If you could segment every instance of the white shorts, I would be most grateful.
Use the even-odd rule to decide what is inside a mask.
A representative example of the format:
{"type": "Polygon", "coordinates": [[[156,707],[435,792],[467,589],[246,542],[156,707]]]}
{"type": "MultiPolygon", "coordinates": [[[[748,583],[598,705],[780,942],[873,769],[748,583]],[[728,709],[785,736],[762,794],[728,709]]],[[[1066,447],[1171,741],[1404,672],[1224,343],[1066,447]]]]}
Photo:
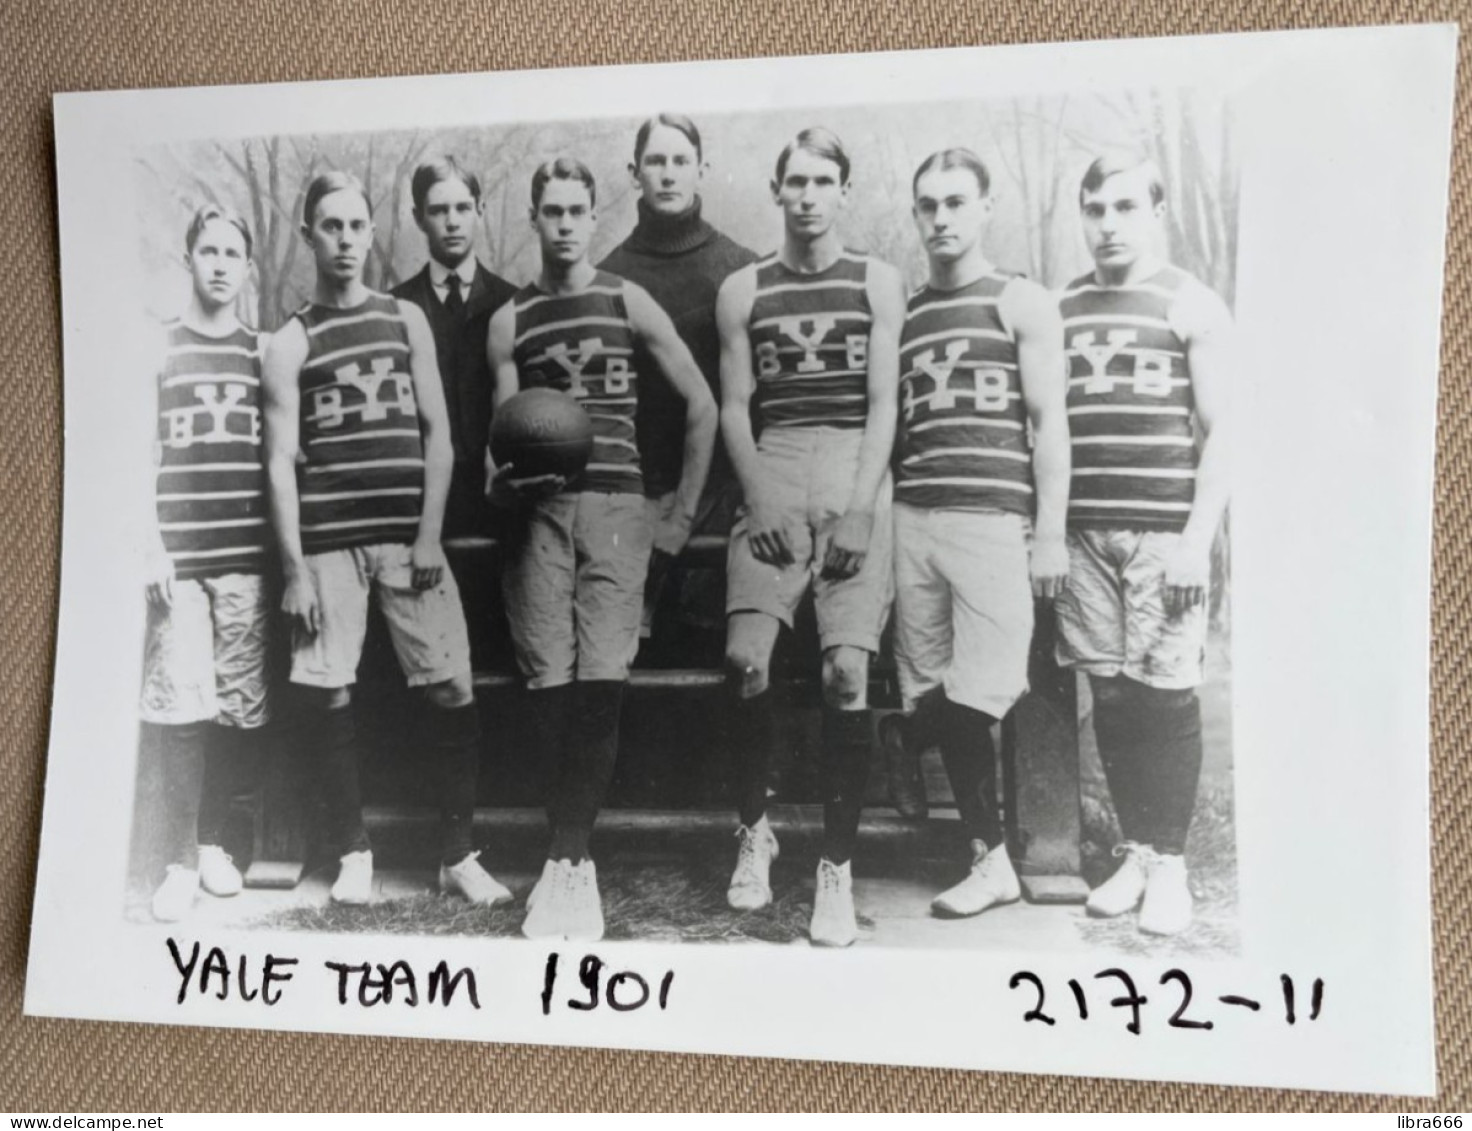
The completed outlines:
{"type": "Polygon", "coordinates": [[[1182,536],[1178,533],[1154,531],[1088,531],[1068,533],[1070,573],[1068,586],[1056,602],[1059,632],[1056,653],[1059,664],[1102,677],[1124,676],[1151,687],[1172,691],[1193,688],[1202,683],[1207,632],[1207,600],[1174,618],[1165,613],[1162,582],[1167,559],[1182,536]]]}
{"type": "Polygon", "coordinates": [[[764,429],[757,447],[770,498],[782,510],[787,537],[795,562],[783,568],[759,561],[751,551],[744,507],[732,531],[728,550],[727,613],[756,612],[768,614],[790,627],[797,607],[811,584],[813,591],[820,647],[850,646],[876,653],[893,594],[891,483],[886,473],[877,496],[870,542],[864,564],[856,576],[838,580],[823,577],[823,564],[834,529],[851,502],[863,430],[795,427],[776,427],[764,429]]]}
{"type": "Polygon", "coordinates": [[[1002,719],[1028,689],[1028,664],[1034,621],[1029,565],[1030,521],[1024,516],[1007,513],[924,508],[896,502],[894,509],[895,576],[896,592],[895,655],[905,711],[912,711],[920,696],[939,686],[951,701],[1002,719]]]}
{"type": "Polygon", "coordinates": [[[259,574],[235,574],[202,579],[176,579],[172,586],[172,607],[162,611],[149,607],[140,713],[145,722],[170,725],[209,721],[241,728],[259,727],[267,721],[266,631],[270,617],[264,580],[259,574]]]}
{"type": "Polygon", "coordinates": [[[302,685],[334,689],[354,684],[365,640],[370,592],[374,594],[387,625],[396,655],[410,687],[433,685],[471,673],[467,631],[456,581],[447,567],[437,588],[417,591],[412,585],[411,548],[408,544],[377,544],[306,555],[305,562],[316,589],[320,611],[320,631],[313,636],[298,628],[293,633],[291,681],[302,685]]]}
{"type": "Polygon", "coordinates": [[[638,648],[645,585],[652,547],[654,503],[642,495],[627,493],[566,492],[537,503],[525,517],[526,525],[509,545],[502,579],[505,607],[520,669],[530,688],[541,689],[579,681],[625,680],[638,648]]]}

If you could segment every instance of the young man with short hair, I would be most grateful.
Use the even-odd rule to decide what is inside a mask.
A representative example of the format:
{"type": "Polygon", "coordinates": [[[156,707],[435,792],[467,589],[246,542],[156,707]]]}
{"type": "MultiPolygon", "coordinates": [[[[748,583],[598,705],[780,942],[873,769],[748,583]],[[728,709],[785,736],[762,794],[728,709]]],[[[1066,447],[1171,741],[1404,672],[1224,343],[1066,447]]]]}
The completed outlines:
{"type": "Polygon", "coordinates": [[[531,222],[539,238],[542,266],[539,277],[491,318],[488,345],[498,408],[524,388],[548,387],[568,393],[587,411],[594,428],[593,452],[585,470],[570,483],[557,476],[518,481],[514,462],[491,470],[493,490],[521,503],[503,574],[506,610],[520,668],[527,681],[535,753],[552,778],[548,808],[552,837],[542,876],[530,898],[522,932],[529,938],[597,941],[605,926],[589,841],[617,756],[620,711],[630,663],[637,650],[645,581],[652,549],[673,557],[685,545],[708,468],[716,425],[716,407],[697,366],[668,316],[643,288],[593,267],[587,253],[597,223],[595,181],[585,165],[565,156],[539,166],[531,181],[531,222]],[[685,438],[681,473],[674,508],[657,523],[644,496],[636,424],[639,401],[653,374],[639,368],[638,357],[648,357],[685,404],[685,438]]]}
{"type": "Polygon", "coordinates": [[[1124,839],[1120,869],[1088,897],[1088,912],[1109,917],[1140,908],[1139,927],[1144,933],[1171,935],[1187,929],[1193,912],[1183,856],[1203,759],[1201,713],[1195,690],[1203,676],[1212,545],[1227,505],[1227,400],[1234,367],[1232,318],[1219,295],[1161,257],[1166,198],[1158,168],[1138,154],[1110,154],[1093,161],[1082,180],[1078,203],[1095,270],[1066,286],[1060,301],[1069,363],[1068,409],[1073,451],[1069,515],[1070,584],[1057,603],[1060,663],[1088,673],[1093,694],[1094,731],[1124,839]]]}
{"type": "MultiPolygon", "coordinates": [[[[670,316],[715,397],[719,396],[719,339],[715,316],[716,296],[721,283],[736,270],[756,260],[756,255],[713,227],[704,216],[700,187],[708,168],[700,132],[685,114],[661,113],[644,121],[636,132],[630,175],[639,194],[637,226],[598,267],[642,286],[670,316]]],[[[645,491],[665,515],[673,508],[683,463],[684,403],[667,385],[655,381],[641,390],[637,421],[645,491]]],[[[706,483],[692,526],[692,535],[728,536],[739,500],[739,489],[722,446],[717,441],[706,483]]],[[[723,577],[718,570],[687,571],[674,602],[682,620],[695,627],[718,628],[724,623],[723,577]]],[[[659,577],[665,563],[651,562],[651,579],[659,577]]]]}
{"type": "Polygon", "coordinates": [[[810,585],[814,591],[822,658],[824,834],[810,934],[817,945],[847,946],[858,938],[850,867],[869,766],[871,723],[867,702],[869,659],[877,651],[892,592],[889,458],[894,436],[898,338],[904,314],[904,285],[893,266],[845,249],[835,224],[848,199],[850,163],[839,139],[824,128],[802,130],[780,153],[771,185],[772,200],[783,211],[783,247],[731,276],[721,288],[716,309],[722,347],[723,435],[746,501],[728,550],[727,661],[734,738],[739,764],[739,852],[727,899],[735,909],[756,909],[772,901],[768,870],[779,849],[765,813],[767,769],[777,741],[769,670],[774,644],[810,585]],[[753,435],[753,407],[761,436],[753,435]]]}
{"type": "Polygon", "coordinates": [[[392,290],[393,297],[414,303],[424,312],[433,334],[449,424],[454,460],[442,532],[445,539],[487,533],[487,516],[484,493],[484,451],[491,418],[493,384],[484,349],[490,316],[514,295],[516,287],[486,268],[474,253],[474,234],[484,208],[479,176],[465,169],[452,155],[419,165],[410,180],[414,220],[426,239],[429,258],[424,268],[392,290]]]}
{"type": "Polygon", "coordinates": [[[1027,690],[1034,597],[1053,598],[1067,581],[1068,559],[1064,541],[1069,479],[1062,329],[1055,303],[1044,287],[990,264],[983,243],[992,213],[989,171],[970,149],[949,148],[930,155],[913,175],[914,216],[929,263],[929,282],[910,299],[900,346],[900,419],[894,463],[896,621],[895,652],[906,715],[895,721],[914,752],[938,744],[972,854],[967,878],[935,898],[931,908],[941,916],[969,916],[1020,897],[1020,884],[1007,851],[997,807],[996,755],[990,730],[1027,690]]]}
{"type": "Polygon", "coordinates": [[[425,689],[429,756],[435,760],[442,820],[441,889],[487,906],[508,900],[511,894],[482,869],[472,848],[472,824],[481,735],[473,697],[467,634],[457,589],[440,545],[441,524],[452,466],[452,451],[432,332],[417,305],[368,290],[362,277],[373,234],[371,209],[360,181],[336,171],[315,177],[305,195],[302,234],[316,261],[314,297],[274,336],[265,363],[267,462],[277,539],[286,576],[283,609],[293,624],[291,681],[302,690],[308,746],[320,763],[334,839],[343,855],[332,897],[342,903],[367,903],[372,892],[372,855],[361,812],[357,741],[350,697],[365,638],[370,592],[379,605],[409,685],[425,689]]]}
{"type": "Polygon", "coordinates": [[[150,904],[154,918],[169,923],[187,916],[200,889],[218,897],[239,893],[243,879],[222,846],[230,802],[252,737],[267,720],[266,650],[270,610],[263,576],[268,538],[260,416],[261,334],[239,322],[234,306],[249,271],[253,241],[244,220],[225,208],[209,204],[194,214],[185,236],[185,259],[193,287],[184,315],[165,325],[158,369],[150,378],[155,434],[153,544],[148,566],[148,610],[141,717],[157,734],[162,759],[167,847],[173,859],[150,904]]]}

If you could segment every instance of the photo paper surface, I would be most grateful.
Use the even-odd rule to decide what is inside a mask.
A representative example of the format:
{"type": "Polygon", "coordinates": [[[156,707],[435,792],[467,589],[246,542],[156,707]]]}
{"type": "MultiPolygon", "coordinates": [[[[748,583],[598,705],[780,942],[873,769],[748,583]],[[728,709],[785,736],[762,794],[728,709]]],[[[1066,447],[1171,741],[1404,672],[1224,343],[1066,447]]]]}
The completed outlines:
{"type": "Polygon", "coordinates": [[[1433,1092],[1427,767],[1430,498],[1455,30],[1420,27],[65,96],[56,99],[67,421],[63,583],[48,784],[27,995],[28,1013],[107,1019],[676,1050],[1351,1090],[1433,1092]]]}

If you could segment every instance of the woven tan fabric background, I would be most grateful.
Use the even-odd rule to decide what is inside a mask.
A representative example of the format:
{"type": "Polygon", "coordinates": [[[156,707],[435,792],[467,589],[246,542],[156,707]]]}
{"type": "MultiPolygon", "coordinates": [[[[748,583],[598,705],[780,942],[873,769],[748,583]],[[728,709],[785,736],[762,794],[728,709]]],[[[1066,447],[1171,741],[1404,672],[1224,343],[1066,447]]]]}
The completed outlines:
{"type": "Polygon", "coordinates": [[[131,6],[111,0],[8,1],[1,7],[0,230],[12,239],[0,357],[13,396],[0,428],[0,562],[0,641],[0,876],[0,1109],[43,1111],[462,1109],[757,1109],[877,1110],[1189,1109],[1455,1111],[1472,1109],[1472,991],[1468,870],[1472,870],[1472,685],[1467,681],[1472,623],[1472,395],[1465,376],[1472,359],[1472,168],[1468,38],[1462,39],[1441,390],[1436,525],[1432,793],[1440,1098],[1424,1103],[1386,1098],[725,1058],[100,1024],[20,1017],[40,818],[58,587],[62,384],[50,96],[54,91],[314,79],[1405,22],[1454,21],[1472,14],[1468,4],[1372,0],[1236,0],[1231,4],[1035,0],[851,0],[789,7],[769,0],[259,0],[161,0],[131,6]]]}

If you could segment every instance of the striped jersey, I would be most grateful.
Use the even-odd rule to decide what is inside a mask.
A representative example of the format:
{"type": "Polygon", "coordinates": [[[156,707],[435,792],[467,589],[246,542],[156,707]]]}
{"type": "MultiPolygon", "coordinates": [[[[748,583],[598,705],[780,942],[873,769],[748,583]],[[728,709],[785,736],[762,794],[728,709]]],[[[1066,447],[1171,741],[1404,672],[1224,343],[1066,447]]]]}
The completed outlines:
{"type": "Polygon", "coordinates": [[[551,294],[530,283],[514,296],[515,328],[513,355],[521,388],[548,387],[571,394],[589,415],[594,429],[593,450],[585,470],[567,489],[606,493],[642,493],[643,486],[638,453],[635,421],[638,402],[638,374],[634,362],[636,339],[624,299],[625,280],[600,270],[588,286],[574,293],[551,294]]]}
{"type": "Polygon", "coordinates": [[[1193,504],[1198,453],[1192,425],[1194,402],[1185,344],[1172,328],[1171,309],[1191,276],[1168,266],[1142,282],[1121,286],[1101,286],[1090,273],[1068,285],[1060,300],[1069,370],[1067,406],[1072,448],[1072,474],[1068,521],[1071,529],[1132,529],[1178,531],[1184,528],[1193,504]]]}
{"type": "Polygon", "coordinates": [[[1031,516],[1033,508],[1033,477],[1016,342],[998,313],[1001,296],[1013,276],[994,271],[966,286],[949,292],[923,287],[909,302],[900,345],[900,417],[894,465],[894,498],[915,506],[1011,512],[1031,516]]]}
{"type": "Polygon", "coordinates": [[[156,483],[156,510],[163,543],[179,578],[201,578],[241,572],[254,573],[263,570],[269,538],[261,434],[261,354],[257,332],[240,326],[226,337],[210,337],[176,321],[166,324],[166,356],[158,380],[158,437],[160,452],[156,483]]]}
{"type": "Polygon", "coordinates": [[[397,299],[372,292],[364,303],[347,310],[309,304],[295,314],[307,334],[308,352],[299,378],[301,450],[305,461],[298,469],[301,538],[305,553],[319,553],[361,545],[412,542],[417,535],[422,506],[424,463],[421,429],[411,373],[408,335],[397,299]]]}
{"type": "Polygon", "coordinates": [[[756,288],[748,327],[756,379],[754,403],[759,426],[863,428],[867,418],[867,359],[872,314],[867,293],[868,256],[846,251],[828,269],[811,275],[790,270],[774,252],[756,264],[756,288]]]}

